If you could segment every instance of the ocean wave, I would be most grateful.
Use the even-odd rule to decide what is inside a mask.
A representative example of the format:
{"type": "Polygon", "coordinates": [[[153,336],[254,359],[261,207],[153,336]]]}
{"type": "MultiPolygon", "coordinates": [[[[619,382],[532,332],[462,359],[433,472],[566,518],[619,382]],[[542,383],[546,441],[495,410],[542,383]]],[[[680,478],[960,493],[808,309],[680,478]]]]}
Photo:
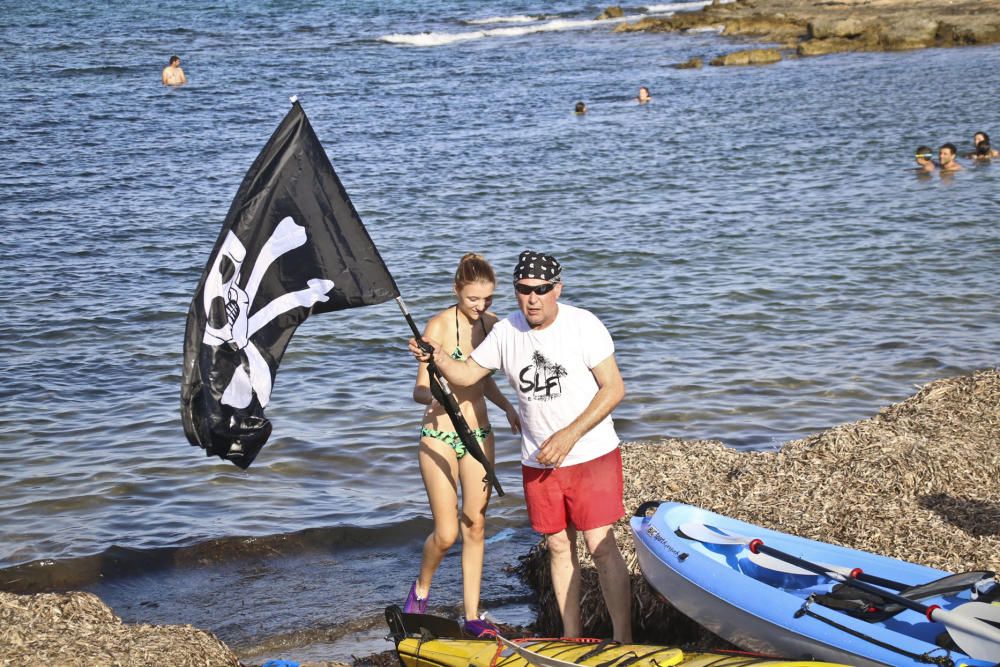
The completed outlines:
{"type": "Polygon", "coordinates": [[[413,34],[392,34],[379,37],[380,41],[396,44],[415,46],[438,46],[490,37],[516,37],[535,33],[586,29],[598,26],[613,24],[635,19],[635,15],[619,18],[598,20],[590,19],[556,19],[536,24],[461,32],[428,32],[413,34]]]}
{"type": "Polygon", "coordinates": [[[529,23],[539,21],[548,17],[541,15],[532,16],[526,15],[514,15],[512,16],[501,16],[473,19],[464,19],[459,22],[468,25],[484,25],[504,23],[529,23]]]}
{"type": "MultiPolygon", "coordinates": [[[[713,0],[696,0],[692,2],[678,2],[654,5],[646,5],[645,8],[648,13],[674,13],[680,11],[694,11],[712,4],[713,0]]],[[[728,4],[736,0],[719,0],[719,4],[728,4]]]]}
{"type": "Polygon", "coordinates": [[[213,539],[185,546],[152,548],[112,546],[97,554],[86,556],[39,560],[0,569],[0,590],[23,594],[80,588],[92,585],[102,580],[148,574],[169,569],[191,569],[255,558],[279,558],[319,552],[329,553],[363,549],[394,548],[425,536],[430,530],[430,521],[421,517],[373,528],[346,526],[306,529],[290,533],[252,537],[242,536],[213,539]]]}

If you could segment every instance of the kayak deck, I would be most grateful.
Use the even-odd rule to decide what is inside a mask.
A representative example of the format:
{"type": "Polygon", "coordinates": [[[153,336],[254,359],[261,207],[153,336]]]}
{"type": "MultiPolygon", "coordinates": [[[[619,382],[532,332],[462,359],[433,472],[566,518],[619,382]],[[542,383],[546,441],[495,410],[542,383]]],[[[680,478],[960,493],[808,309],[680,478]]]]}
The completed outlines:
{"type": "MultiPolygon", "coordinates": [[[[715,652],[689,652],[676,648],[656,645],[603,643],[590,640],[557,639],[527,639],[515,641],[520,647],[543,658],[550,658],[573,665],[620,665],[630,667],[741,667],[753,665],[766,665],[772,667],[829,667],[834,663],[821,663],[809,661],[790,661],[735,653],[715,652]]],[[[536,662],[492,639],[435,639],[423,641],[411,636],[401,641],[396,649],[405,667],[527,667],[540,664],[541,660],[536,662]]]]}

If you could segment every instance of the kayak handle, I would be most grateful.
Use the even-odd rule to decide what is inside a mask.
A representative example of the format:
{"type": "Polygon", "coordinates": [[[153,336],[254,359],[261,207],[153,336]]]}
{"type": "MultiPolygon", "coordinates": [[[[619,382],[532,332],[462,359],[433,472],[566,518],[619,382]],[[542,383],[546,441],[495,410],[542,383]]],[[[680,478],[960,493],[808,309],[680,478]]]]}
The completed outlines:
{"type": "Polygon", "coordinates": [[[663,501],[658,500],[654,501],[647,501],[641,504],[635,511],[633,515],[635,517],[645,517],[649,510],[656,509],[663,501]]]}

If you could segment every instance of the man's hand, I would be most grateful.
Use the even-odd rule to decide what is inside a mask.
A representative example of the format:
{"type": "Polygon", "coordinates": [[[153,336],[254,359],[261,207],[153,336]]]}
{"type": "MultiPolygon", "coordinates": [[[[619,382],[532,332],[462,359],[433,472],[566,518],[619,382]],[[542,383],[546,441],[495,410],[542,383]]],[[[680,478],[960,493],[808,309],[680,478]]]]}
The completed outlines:
{"type": "Polygon", "coordinates": [[[551,466],[558,468],[563,462],[579,438],[574,435],[566,429],[561,429],[548,438],[541,444],[536,458],[538,462],[544,465],[551,466]]]}
{"type": "MultiPolygon", "coordinates": [[[[410,338],[408,345],[409,350],[416,360],[423,363],[428,363],[431,359],[432,355],[423,349],[415,338],[410,338]]],[[[423,338],[424,342],[432,347],[435,355],[440,351],[441,345],[437,341],[427,338],[423,338]]]]}

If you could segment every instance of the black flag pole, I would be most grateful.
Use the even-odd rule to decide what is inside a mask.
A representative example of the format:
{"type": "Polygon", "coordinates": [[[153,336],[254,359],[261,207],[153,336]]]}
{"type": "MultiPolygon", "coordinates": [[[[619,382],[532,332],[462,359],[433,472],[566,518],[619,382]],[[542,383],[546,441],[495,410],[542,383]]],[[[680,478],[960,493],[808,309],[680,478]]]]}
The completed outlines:
{"type": "MultiPolygon", "coordinates": [[[[473,457],[482,464],[486,472],[484,482],[493,486],[501,498],[505,493],[495,473],[494,467],[479,444],[460,409],[456,399],[449,385],[431,358],[428,362],[428,369],[432,393],[443,406],[466,449],[473,457]]],[[[395,300],[409,325],[420,347],[427,352],[433,353],[432,347],[423,340],[422,336],[401,296],[397,296],[395,300]]]]}

